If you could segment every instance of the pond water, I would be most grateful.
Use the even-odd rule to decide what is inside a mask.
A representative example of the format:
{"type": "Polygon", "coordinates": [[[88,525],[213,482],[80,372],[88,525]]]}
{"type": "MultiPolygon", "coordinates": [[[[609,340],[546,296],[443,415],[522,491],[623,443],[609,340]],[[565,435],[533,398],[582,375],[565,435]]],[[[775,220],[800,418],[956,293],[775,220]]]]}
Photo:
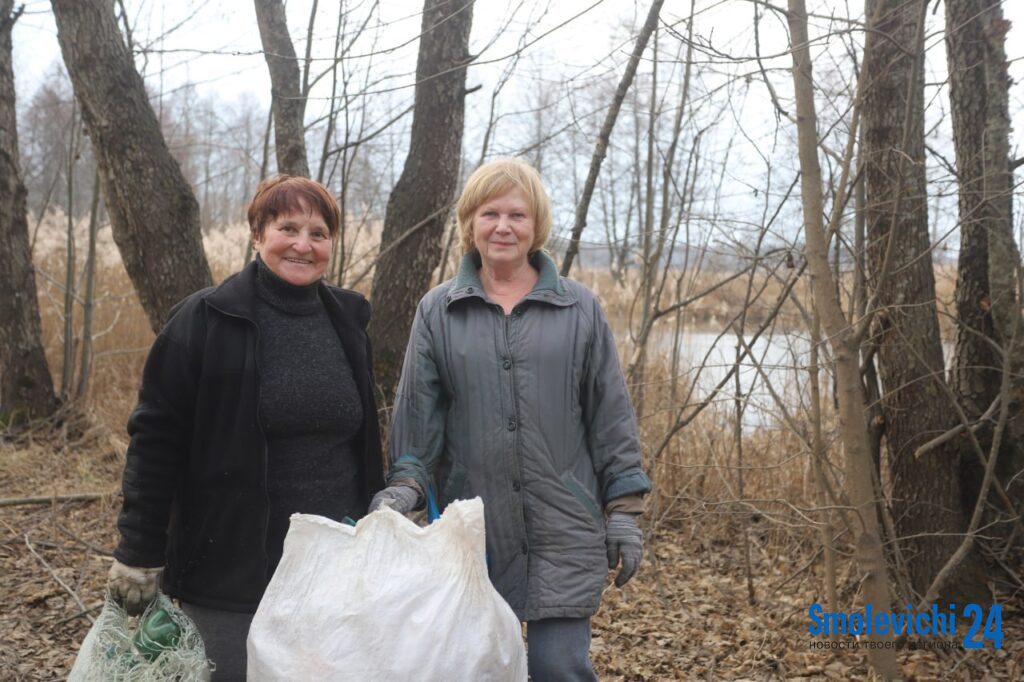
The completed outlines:
{"type": "MultiPolygon", "coordinates": [[[[772,335],[765,334],[755,340],[750,334],[743,341],[752,351],[739,362],[738,377],[739,393],[746,401],[743,419],[744,428],[748,430],[780,427],[783,423],[780,409],[772,391],[780,398],[791,415],[799,420],[808,406],[808,386],[810,355],[810,340],[805,336],[794,333],[776,333],[772,335]]],[[[684,331],[678,343],[679,367],[676,377],[679,384],[678,395],[685,395],[689,387],[695,384],[691,405],[705,400],[736,364],[738,340],[734,334],[709,331],[684,331]]],[[[675,338],[670,332],[659,334],[651,343],[651,364],[668,369],[675,338]]],[[[715,403],[733,413],[737,391],[737,376],[732,376],[714,398],[715,403]]],[[[827,389],[828,375],[822,370],[820,379],[823,390],[827,389]]]]}

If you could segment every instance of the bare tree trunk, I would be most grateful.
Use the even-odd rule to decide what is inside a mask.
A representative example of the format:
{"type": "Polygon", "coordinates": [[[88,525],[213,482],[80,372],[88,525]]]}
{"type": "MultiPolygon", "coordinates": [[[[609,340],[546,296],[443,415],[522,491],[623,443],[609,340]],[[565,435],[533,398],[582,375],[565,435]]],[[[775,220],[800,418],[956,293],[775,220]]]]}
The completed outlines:
{"type": "Polygon", "coordinates": [[[381,241],[382,253],[376,265],[372,298],[374,312],[369,331],[375,343],[376,378],[386,402],[390,403],[397,383],[416,305],[428,288],[441,253],[441,239],[457,186],[463,133],[466,67],[469,61],[468,43],[472,20],[473,0],[424,0],[420,42],[416,75],[415,102],[409,152],[402,173],[389,198],[381,241]]]}
{"type": "Polygon", "coordinates": [[[111,4],[103,0],[52,0],[60,45],[101,174],[101,184],[114,238],[153,331],[159,331],[171,306],[196,290],[210,285],[212,280],[201,239],[198,203],[177,162],[168,150],[142,81],[118,29],[111,4]]]}
{"type": "MultiPolygon", "coordinates": [[[[636,295],[640,300],[640,312],[639,330],[635,337],[635,348],[626,369],[627,381],[632,388],[634,403],[637,415],[645,415],[646,373],[647,351],[656,319],[662,316],[661,300],[671,267],[679,230],[683,222],[682,211],[671,235],[672,191],[675,187],[676,167],[676,155],[682,135],[684,115],[688,108],[693,57],[692,43],[688,43],[679,102],[673,122],[671,139],[668,149],[663,153],[656,152],[657,120],[660,115],[657,90],[658,44],[656,35],[653,50],[650,102],[647,133],[647,155],[645,161],[645,183],[642,215],[642,230],[640,235],[641,261],[640,287],[636,295]],[[654,198],[654,161],[657,155],[664,158],[661,170],[661,199],[657,233],[655,235],[654,198]],[[668,255],[664,258],[665,244],[670,243],[668,255]],[[662,273],[659,282],[659,267],[662,273]]],[[[696,144],[691,149],[682,186],[687,187],[691,167],[696,177],[696,170],[693,166],[696,144]]],[[[695,4],[691,2],[688,37],[692,37],[692,32],[695,4]]]]}
{"type": "Polygon", "coordinates": [[[0,130],[5,131],[0,137],[0,254],[0,289],[8,293],[0,295],[0,428],[23,423],[28,420],[52,415],[58,407],[51,376],[41,339],[41,326],[34,272],[29,245],[26,200],[27,193],[21,174],[18,145],[14,78],[12,62],[12,30],[21,10],[12,16],[13,0],[0,0],[0,130]]]}
{"type": "Polygon", "coordinates": [[[829,506],[831,502],[828,496],[828,486],[825,470],[825,464],[827,449],[822,432],[823,420],[820,384],[820,365],[821,323],[820,316],[816,308],[812,308],[812,319],[810,340],[809,381],[810,404],[812,427],[811,450],[811,461],[816,490],[816,498],[822,510],[819,526],[819,530],[824,556],[824,568],[823,585],[830,613],[839,612],[835,550],[833,544],[833,525],[829,506]]]}
{"type": "MultiPolygon", "coordinates": [[[[958,545],[957,533],[962,533],[967,523],[960,509],[959,448],[955,442],[919,460],[912,453],[935,434],[948,430],[956,421],[941,385],[944,380],[944,360],[937,315],[935,281],[930,249],[924,155],[924,72],[923,61],[925,0],[891,0],[880,10],[878,0],[868,0],[868,15],[878,14],[876,29],[867,35],[864,77],[869,80],[864,100],[863,158],[865,169],[869,265],[877,311],[874,339],[878,352],[894,521],[913,590],[923,593],[958,545]]],[[[964,565],[959,579],[950,584],[950,600],[984,601],[984,586],[975,561],[964,565]]]]}
{"type": "MultiPolygon", "coordinates": [[[[331,96],[316,177],[317,182],[324,184],[324,179],[330,154],[330,147],[334,140],[339,109],[348,106],[347,97],[338,97],[338,70],[344,56],[342,52],[342,36],[345,25],[345,6],[339,2],[338,17],[336,23],[332,65],[330,69],[331,79],[331,96]]],[[[344,192],[344,178],[339,196],[343,217],[345,209],[343,196],[344,192]]],[[[306,80],[308,83],[308,57],[312,45],[307,44],[306,80]]],[[[344,243],[344,231],[342,230],[339,242],[344,243]]],[[[313,17],[311,16],[310,27],[311,31],[313,17]]],[[[345,222],[343,218],[342,227],[345,222]]]]}
{"type": "Polygon", "coordinates": [[[632,83],[641,57],[648,41],[657,25],[660,12],[664,0],[652,0],[645,23],[637,37],[632,54],[618,86],[601,129],[590,164],[587,178],[578,203],[570,241],[560,269],[561,276],[568,275],[578,250],[579,240],[586,225],[589,206],[609,141],[623,101],[632,83]]]}
{"type": "Polygon", "coordinates": [[[87,395],[88,384],[92,366],[92,333],[95,297],[96,257],[96,243],[99,224],[100,202],[99,177],[98,171],[94,175],[88,232],[87,257],[85,268],[85,290],[83,298],[83,310],[81,358],[79,365],[79,373],[75,393],[75,401],[83,401],[87,395]]]}
{"type": "MultiPolygon", "coordinates": [[[[844,316],[840,302],[835,296],[828,256],[828,246],[823,218],[822,178],[818,156],[817,118],[815,109],[812,65],[808,48],[807,15],[804,0],[788,0],[788,20],[791,36],[804,225],[805,229],[805,253],[809,267],[815,304],[832,347],[837,376],[837,396],[840,408],[840,424],[846,462],[846,474],[850,502],[861,523],[856,528],[856,559],[862,575],[861,592],[863,601],[871,604],[876,612],[890,612],[888,572],[882,547],[872,481],[870,449],[860,382],[859,351],[855,330],[844,316]]],[[[887,679],[901,678],[895,650],[881,647],[867,649],[868,658],[877,674],[887,679]]],[[[865,637],[868,641],[881,642],[892,639],[892,635],[873,635],[865,637]]]]}
{"type": "MultiPolygon", "coordinates": [[[[854,190],[855,213],[854,218],[854,285],[850,305],[855,318],[864,318],[866,314],[867,300],[867,257],[866,238],[867,232],[865,183],[862,173],[856,182],[854,190]]],[[[881,396],[875,363],[875,347],[872,340],[861,345],[861,357],[865,401],[868,411],[872,458],[875,477],[881,477],[881,443],[885,430],[885,416],[881,406],[881,396]]],[[[858,158],[857,165],[862,165],[858,158]]]]}
{"type": "Polygon", "coordinates": [[[70,127],[68,133],[66,180],[67,199],[65,208],[66,216],[66,246],[63,318],[63,357],[60,390],[61,401],[67,401],[71,395],[71,386],[74,376],[75,356],[74,312],[76,293],[76,255],[74,205],[74,170],[78,154],[76,134],[80,129],[76,108],[73,103],[70,127]]]}
{"type": "MultiPolygon", "coordinates": [[[[1013,237],[1012,212],[1012,177],[1010,169],[1008,97],[1010,81],[1007,71],[1005,36],[1009,27],[998,0],[946,0],[946,34],[951,106],[959,190],[960,242],[957,285],[955,295],[958,322],[951,382],[969,420],[978,419],[998,397],[1003,361],[992,346],[991,341],[1005,350],[1021,318],[1017,301],[1020,259],[1013,237]]],[[[995,475],[1005,484],[1019,510],[1023,498],[1020,485],[1006,485],[1015,473],[1024,469],[1023,425],[1020,407],[1022,381],[1017,377],[1012,393],[1018,397],[1017,408],[1011,412],[995,475]]],[[[983,468],[975,457],[963,461],[964,510],[972,508],[982,482],[983,468]]],[[[986,450],[990,447],[992,430],[990,422],[975,434],[986,450]]],[[[1010,368],[1019,375],[1021,359],[1016,358],[1010,368]]]]}
{"type": "Polygon", "coordinates": [[[284,3],[280,0],[253,0],[264,53],[272,84],[272,103],[276,152],[279,172],[298,176],[309,177],[309,172],[305,140],[304,119],[307,95],[301,89],[299,64],[288,30],[284,3]]]}
{"type": "MultiPolygon", "coordinates": [[[[651,327],[652,308],[658,307],[659,301],[653,301],[655,282],[660,264],[659,258],[655,257],[656,251],[660,256],[660,249],[655,249],[655,240],[660,244],[665,238],[665,231],[654,234],[654,201],[655,195],[654,180],[655,144],[657,133],[657,123],[660,112],[657,88],[658,82],[658,34],[655,28],[651,57],[650,101],[647,116],[646,156],[644,162],[644,174],[642,224],[640,235],[640,255],[641,263],[640,286],[636,294],[639,300],[641,330],[651,327]]],[[[638,418],[642,419],[646,412],[645,372],[647,360],[648,335],[642,335],[637,341],[634,356],[630,363],[627,374],[628,382],[632,389],[633,402],[638,418]]],[[[665,203],[662,207],[663,216],[667,217],[669,206],[665,203]]],[[[678,111],[680,120],[684,106],[678,111]]]]}
{"type": "MultiPolygon", "coordinates": [[[[259,174],[259,182],[267,177],[269,164],[269,144],[271,137],[272,124],[274,117],[272,105],[268,110],[262,145],[261,162],[259,174]]],[[[243,262],[243,266],[248,264],[253,257],[253,251],[251,238],[246,240],[246,247],[243,262]]],[[[245,192],[250,192],[253,190],[247,187],[245,192]]],[[[344,221],[344,212],[342,215],[344,221]]]]}

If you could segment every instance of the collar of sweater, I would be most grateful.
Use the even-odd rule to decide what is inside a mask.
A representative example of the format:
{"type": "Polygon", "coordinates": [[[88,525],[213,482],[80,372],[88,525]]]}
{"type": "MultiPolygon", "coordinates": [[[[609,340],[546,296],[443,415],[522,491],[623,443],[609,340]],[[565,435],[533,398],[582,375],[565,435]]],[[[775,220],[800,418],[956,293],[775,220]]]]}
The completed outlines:
{"type": "Polygon", "coordinates": [[[297,315],[308,315],[316,313],[321,307],[318,292],[319,281],[303,286],[294,285],[284,280],[275,274],[257,253],[256,257],[257,265],[256,290],[258,297],[272,307],[282,312],[297,315]]]}

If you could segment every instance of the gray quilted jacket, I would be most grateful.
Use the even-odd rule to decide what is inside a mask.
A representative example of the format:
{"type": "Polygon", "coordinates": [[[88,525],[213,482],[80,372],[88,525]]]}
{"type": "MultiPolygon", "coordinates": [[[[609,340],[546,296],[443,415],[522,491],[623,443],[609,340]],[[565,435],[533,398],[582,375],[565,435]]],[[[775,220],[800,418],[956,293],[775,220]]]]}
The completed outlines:
{"type": "Polygon", "coordinates": [[[613,336],[595,295],[579,283],[559,277],[554,262],[542,252],[530,257],[541,278],[510,316],[487,298],[478,276],[479,254],[464,257],[457,277],[434,288],[419,303],[405,358],[390,435],[391,481],[411,477],[424,489],[436,490],[441,507],[453,500],[480,496],[485,503],[487,560],[492,582],[521,620],[590,616],[597,611],[607,571],[603,506],[618,497],[648,493],[652,484],[643,472],[635,417],[617,357],[613,336]]]}

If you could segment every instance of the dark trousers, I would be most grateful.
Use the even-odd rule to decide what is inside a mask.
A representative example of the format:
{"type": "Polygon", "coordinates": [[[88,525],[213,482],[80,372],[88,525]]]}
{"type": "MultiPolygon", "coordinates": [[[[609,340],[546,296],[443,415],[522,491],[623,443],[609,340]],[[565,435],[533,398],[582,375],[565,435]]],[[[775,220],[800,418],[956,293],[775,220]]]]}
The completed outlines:
{"type": "Polygon", "coordinates": [[[591,635],[591,624],[590,618],[551,618],[527,622],[527,649],[529,674],[534,682],[597,682],[598,678],[593,670],[589,654],[591,635]]]}
{"type": "Polygon", "coordinates": [[[181,608],[195,623],[203,640],[207,657],[214,665],[211,682],[242,682],[246,681],[247,661],[247,651],[246,646],[247,636],[254,614],[238,613],[207,608],[187,603],[181,603],[181,608]]]}

